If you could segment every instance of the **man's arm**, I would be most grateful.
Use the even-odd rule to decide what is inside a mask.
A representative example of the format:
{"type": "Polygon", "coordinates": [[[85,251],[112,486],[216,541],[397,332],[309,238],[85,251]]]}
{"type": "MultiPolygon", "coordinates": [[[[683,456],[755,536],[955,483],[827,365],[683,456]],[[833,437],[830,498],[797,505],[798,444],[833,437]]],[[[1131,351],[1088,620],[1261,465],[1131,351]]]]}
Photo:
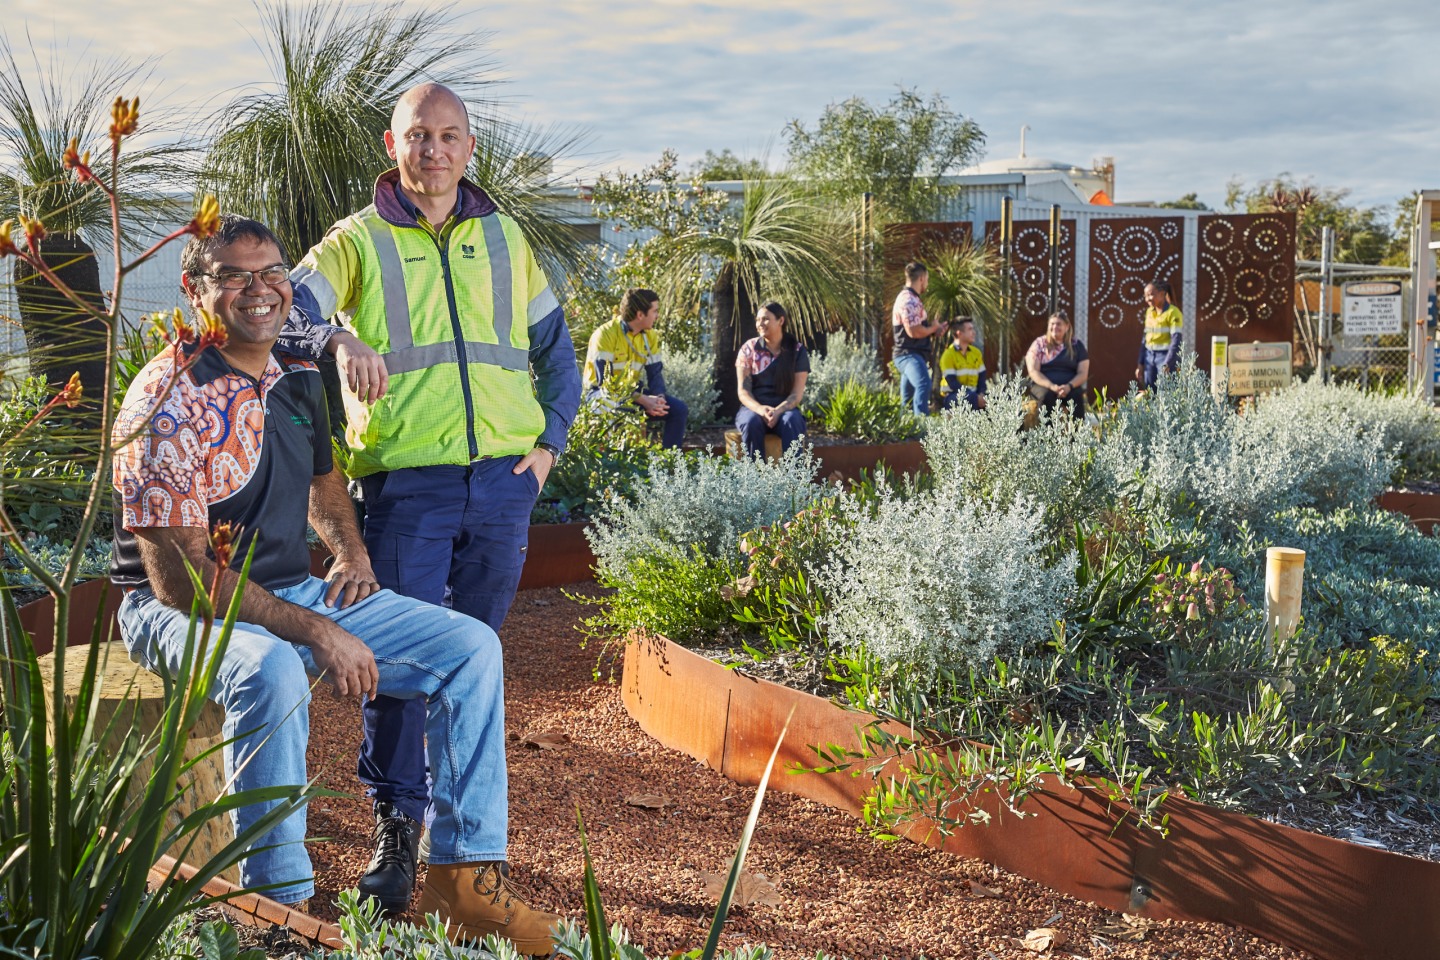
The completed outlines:
{"type": "Polygon", "coordinates": [[[311,483],[308,515],[310,523],[334,558],[326,579],[329,585],[325,598],[326,605],[334,606],[338,600],[342,608],[364,599],[381,589],[375,577],[356,519],[354,504],[347,491],[343,476],[339,470],[333,469],[328,472],[314,476],[311,483]]]}
{"type": "Polygon", "coordinates": [[[359,258],[352,242],[343,232],[333,228],[291,272],[290,279],[293,286],[293,307],[279,336],[281,350],[312,360],[334,357],[346,386],[364,402],[375,402],[388,390],[388,374],[383,357],[353,334],[326,321],[340,311],[352,308],[357,299],[361,279],[359,258]]]}
{"type": "MultiPolygon", "coordinates": [[[[253,582],[244,586],[238,620],[255,624],[292,643],[308,646],[324,678],[342,695],[378,693],[378,669],[372,652],[363,642],[327,618],[280,599],[253,582]]],[[[198,527],[141,527],[134,530],[143,565],[155,596],[165,605],[182,610],[190,610],[194,600],[194,587],[184,564],[187,559],[204,583],[214,583],[218,567],[207,554],[208,538],[205,530],[198,527]]],[[[227,609],[239,584],[239,574],[228,568],[219,574],[217,610],[227,609]]]]}
{"type": "Polygon", "coordinates": [[[536,443],[549,445],[564,452],[569,428],[579,407],[581,386],[573,342],[561,308],[557,304],[545,317],[529,327],[529,359],[535,379],[536,395],[545,415],[545,426],[536,443]]]}

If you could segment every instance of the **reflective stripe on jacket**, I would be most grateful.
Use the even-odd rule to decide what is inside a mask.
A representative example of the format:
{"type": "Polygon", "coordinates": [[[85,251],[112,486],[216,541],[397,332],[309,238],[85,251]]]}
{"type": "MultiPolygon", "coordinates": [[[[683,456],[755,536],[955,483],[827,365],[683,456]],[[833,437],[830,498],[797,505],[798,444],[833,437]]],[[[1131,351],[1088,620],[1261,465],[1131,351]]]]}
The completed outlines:
{"type": "Polygon", "coordinates": [[[1144,320],[1144,336],[1143,345],[1145,349],[1157,351],[1170,351],[1174,339],[1183,331],[1183,320],[1181,312],[1177,306],[1172,304],[1163,311],[1157,311],[1147,307],[1144,320]]]}

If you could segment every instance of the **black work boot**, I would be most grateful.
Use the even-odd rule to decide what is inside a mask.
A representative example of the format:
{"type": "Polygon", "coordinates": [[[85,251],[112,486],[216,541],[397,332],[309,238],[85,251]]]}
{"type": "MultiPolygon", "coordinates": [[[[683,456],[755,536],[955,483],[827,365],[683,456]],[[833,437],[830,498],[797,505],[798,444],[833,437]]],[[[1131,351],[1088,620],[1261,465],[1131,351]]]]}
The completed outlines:
{"type": "Polygon", "coordinates": [[[387,913],[399,915],[408,912],[416,876],[419,841],[424,825],[404,815],[393,803],[377,802],[374,808],[376,822],[373,835],[374,856],[356,886],[362,897],[374,898],[387,913]]]}

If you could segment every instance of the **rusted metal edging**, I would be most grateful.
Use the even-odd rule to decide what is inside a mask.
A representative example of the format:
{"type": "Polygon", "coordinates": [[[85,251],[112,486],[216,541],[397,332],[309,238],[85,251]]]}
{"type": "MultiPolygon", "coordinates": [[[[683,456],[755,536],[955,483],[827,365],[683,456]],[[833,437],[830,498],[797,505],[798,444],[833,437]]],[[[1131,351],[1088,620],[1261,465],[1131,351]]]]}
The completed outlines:
{"type": "MultiPolygon", "coordinates": [[[[231,915],[241,922],[258,927],[285,926],[298,936],[316,945],[336,949],[344,945],[339,926],[322,921],[258,894],[247,892],[232,896],[239,888],[220,877],[215,877],[201,888],[205,895],[211,897],[231,897],[224,902],[231,910],[231,915]]],[[[196,868],[186,863],[177,863],[173,858],[163,855],[149,872],[149,880],[152,886],[159,886],[167,881],[172,870],[184,881],[193,877],[196,868]]]]}
{"type": "MultiPolygon", "coordinates": [[[[1440,864],[1340,841],[1177,798],[1168,799],[1169,836],[1122,822],[1098,790],[1072,788],[1050,776],[1042,792],[1025,800],[1023,820],[988,804],[989,826],[968,826],[943,839],[925,822],[908,829],[909,838],[959,855],[980,858],[1105,908],[1157,918],[1228,923],[1327,960],[1387,960],[1435,955],[1440,936],[1440,864]]],[[[660,743],[696,758],[739,783],[757,784],[786,716],[794,709],[779,768],[817,764],[812,745],[858,746],[858,728],[875,719],[814,696],[725,668],[664,639],[652,636],[627,644],[621,694],[628,712],[660,743]]],[[[805,774],[772,777],[771,786],[857,814],[873,780],[864,776],[805,774]]]]}

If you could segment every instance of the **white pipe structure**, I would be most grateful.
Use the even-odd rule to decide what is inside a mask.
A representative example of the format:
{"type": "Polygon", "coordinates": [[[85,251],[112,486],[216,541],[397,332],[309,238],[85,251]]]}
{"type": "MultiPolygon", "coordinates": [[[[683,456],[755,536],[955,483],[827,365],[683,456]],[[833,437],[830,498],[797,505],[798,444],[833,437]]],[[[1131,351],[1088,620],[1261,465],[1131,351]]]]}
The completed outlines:
{"type": "MultiPolygon", "coordinates": [[[[1270,547],[1266,553],[1265,604],[1267,653],[1271,659],[1275,658],[1277,646],[1284,648],[1295,631],[1301,617],[1301,612],[1305,551],[1296,548],[1270,547]]],[[[1293,667],[1293,653],[1284,652],[1279,664],[1286,675],[1293,667]]],[[[1285,693],[1293,692],[1293,685],[1286,679],[1280,679],[1276,688],[1285,693]]]]}

